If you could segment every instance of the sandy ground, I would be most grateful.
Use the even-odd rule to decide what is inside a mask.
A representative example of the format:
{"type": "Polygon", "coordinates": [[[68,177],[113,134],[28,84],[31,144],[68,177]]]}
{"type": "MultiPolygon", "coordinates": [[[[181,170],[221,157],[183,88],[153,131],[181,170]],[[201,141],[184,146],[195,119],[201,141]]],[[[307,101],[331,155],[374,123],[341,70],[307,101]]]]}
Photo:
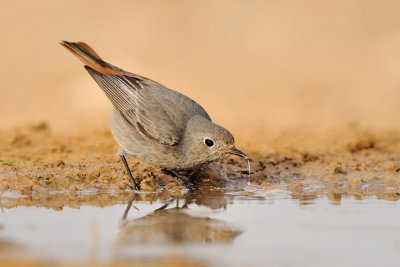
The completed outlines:
{"type": "Polygon", "coordinates": [[[315,134],[296,131],[289,131],[264,139],[264,145],[269,148],[263,151],[250,147],[242,147],[251,157],[251,173],[249,186],[246,161],[233,157],[206,167],[182,181],[163,174],[160,170],[130,158],[129,162],[134,175],[140,181],[143,191],[159,193],[139,194],[133,196],[130,183],[116,152],[117,146],[108,130],[75,134],[54,134],[45,123],[0,132],[0,188],[2,192],[2,207],[11,207],[19,205],[49,207],[61,210],[64,206],[77,207],[83,204],[103,206],[134,199],[148,200],[183,195],[188,189],[196,190],[206,198],[216,192],[243,191],[263,193],[275,190],[286,190],[291,192],[292,196],[306,202],[322,195],[326,195],[334,202],[339,202],[343,196],[350,195],[358,199],[373,196],[384,199],[396,200],[400,197],[400,131],[369,131],[350,126],[341,130],[315,134]]]}

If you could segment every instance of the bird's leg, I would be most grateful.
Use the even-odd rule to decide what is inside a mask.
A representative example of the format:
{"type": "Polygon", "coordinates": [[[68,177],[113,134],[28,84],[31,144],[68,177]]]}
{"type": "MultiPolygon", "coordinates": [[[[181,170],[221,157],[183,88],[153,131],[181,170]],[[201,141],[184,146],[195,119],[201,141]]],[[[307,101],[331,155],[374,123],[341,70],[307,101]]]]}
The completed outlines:
{"type": "Polygon", "coordinates": [[[125,151],[121,148],[119,148],[119,154],[122,161],[126,169],[127,173],[130,178],[132,183],[134,186],[136,190],[140,190],[140,188],[139,184],[137,184],[132,174],[126,159],[125,156],[125,151]]]}
{"type": "Polygon", "coordinates": [[[179,176],[178,174],[173,171],[166,169],[161,169],[162,173],[164,173],[166,175],[170,176],[174,178],[184,185],[186,187],[190,187],[191,184],[188,178],[183,176],[179,176]]]}
{"type": "Polygon", "coordinates": [[[133,202],[131,199],[128,203],[128,204],[121,219],[121,222],[125,221],[127,217],[128,213],[131,208],[133,202]]]}
{"type": "Polygon", "coordinates": [[[172,199],[170,200],[165,204],[159,208],[158,207],[155,211],[154,209],[154,212],[166,209],[174,200],[175,199],[172,199]]]}
{"type": "Polygon", "coordinates": [[[161,169],[161,171],[165,174],[174,178],[179,179],[178,175],[176,175],[173,171],[166,169],[161,169]]]}

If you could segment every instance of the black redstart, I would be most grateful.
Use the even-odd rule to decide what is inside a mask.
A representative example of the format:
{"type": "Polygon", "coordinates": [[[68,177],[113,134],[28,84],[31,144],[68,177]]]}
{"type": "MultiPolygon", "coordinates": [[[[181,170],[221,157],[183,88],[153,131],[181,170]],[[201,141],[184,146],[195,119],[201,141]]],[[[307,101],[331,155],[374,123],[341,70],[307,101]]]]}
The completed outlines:
{"type": "Polygon", "coordinates": [[[126,160],[125,155],[131,155],[140,160],[168,171],[192,169],[219,159],[228,154],[233,154],[247,159],[246,155],[234,146],[234,138],[228,130],[212,122],[210,117],[204,109],[193,100],[150,79],[120,69],[102,60],[98,54],[88,45],[82,42],[70,42],[64,41],[60,43],[76,56],[85,64],[85,68],[102,89],[113,105],[111,125],[113,135],[119,146],[119,154],[130,178],[136,189],[140,189],[132,174],[126,160]]]}

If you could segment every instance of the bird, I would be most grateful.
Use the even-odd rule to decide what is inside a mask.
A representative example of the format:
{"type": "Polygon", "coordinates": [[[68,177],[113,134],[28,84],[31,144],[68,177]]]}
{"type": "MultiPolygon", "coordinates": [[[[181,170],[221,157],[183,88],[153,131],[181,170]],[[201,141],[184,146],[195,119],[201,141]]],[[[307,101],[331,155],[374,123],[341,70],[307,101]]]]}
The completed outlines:
{"type": "Polygon", "coordinates": [[[192,170],[226,157],[231,154],[247,159],[247,155],[235,147],[233,135],[226,129],[212,121],[210,117],[203,107],[192,99],[153,80],[121,69],[105,61],[87,44],[83,42],[74,42],[63,41],[59,43],[84,63],[84,67],[106,95],[112,104],[111,119],[111,132],[118,145],[118,153],[134,188],[140,191],[140,185],[133,176],[125,156],[132,156],[143,162],[162,169],[169,173],[176,171],[192,170]]]}

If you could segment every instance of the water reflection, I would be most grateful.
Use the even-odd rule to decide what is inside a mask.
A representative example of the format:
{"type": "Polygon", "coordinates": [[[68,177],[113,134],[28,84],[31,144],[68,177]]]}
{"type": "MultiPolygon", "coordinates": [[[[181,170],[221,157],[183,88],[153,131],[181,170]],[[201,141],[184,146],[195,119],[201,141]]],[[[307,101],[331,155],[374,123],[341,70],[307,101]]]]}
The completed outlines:
{"type": "Polygon", "coordinates": [[[221,170],[210,168],[206,169],[203,169],[202,172],[194,174],[191,178],[191,183],[189,187],[190,192],[184,196],[185,202],[187,204],[193,203],[199,205],[203,205],[208,207],[212,209],[225,209],[227,205],[227,198],[226,193],[230,190],[226,187],[227,181],[227,174],[221,172],[221,170]]]}
{"type": "Polygon", "coordinates": [[[221,173],[220,168],[208,168],[197,172],[191,173],[190,180],[185,182],[190,191],[181,196],[171,198],[164,204],[157,208],[152,212],[142,217],[132,219],[128,218],[129,212],[134,213],[137,208],[134,204],[138,199],[143,199],[143,194],[134,195],[126,208],[122,217],[120,232],[118,238],[119,244],[141,244],[145,243],[170,244],[192,244],[196,243],[209,244],[215,243],[220,244],[224,243],[227,244],[231,243],[241,233],[226,222],[195,213],[190,207],[190,205],[195,205],[195,207],[204,206],[212,210],[226,209],[229,196],[225,195],[228,190],[226,186],[227,178],[226,173],[221,173]]]}
{"type": "Polygon", "coordinates": [[[237,230],[234,230],[227,222],[220,220],[210,218],[206,216],[193,215],[188,207],[186,200],[180,205],[179,198],[158,208],[149,214],[139,218],[132,219],[128,219],[128,214],[132,207],[132,201],[128,203],[127,207],[122,218],[120,230],[118,237],[118,243],[123,245],[132,244],[149,244],[153,243],[158,245],[167,244],[192,244],[197,243],[206,244],[221,243],[229,244],[241,233],[237,230]],[[172,208],[168,207],[172,204],[172,208]]]}
{"type": "MultiPolygon", "coordinates": [[[[61,210],[31,207],[5,208],[0,218],[0,225],[4,227],[0,232],[0,265],[12,256],[14,266],[21,266],[19,260],[22,254],[44,263],[36,266],[43,266],[50,262],[67,265],[78,262],[76,266],[262,266],[324,266],[327,261],[336,266],[396,266],[399,249],[399,221],[400,207],[397,202],[374,199],[354,200],[354,195],[347,196],[347,187],[333,183],[323,189],[328,191],[326,195],[321,193],[319,185],[315,187],[306,182],[291,192],[279,189],[267,190],[251,187],[238,191],[231,191],[227,184],[220,186],[214,181],[202,180],[200,185],[193,181],[190,191],[178,198],[164,192],[121,195],[125,204],[117,204],[101,208],[88,205],[79,207],[80,209],[65,207],[61,210]],[[366,260],[364,256],[367,250],[373,257],[366,260]]],[[[108,197],[97,195],[96,206],[108,197]]],[[[55,198],[47,198],[44,203],[55,198]]],[[[368,194],[363,191],[364,197],[368,194]]]]}
{"type": "Polygon", "coordinates": [[[394,201],[382,201],[378,199],[396,200],[400,198],[399,187],[394,184],[385,184],[377,180],[365,180],[360,178],[344,177],[323,180],[297,178],[260,180],[254,179],[251,185],[247,186],[247,176],[241,180],[218,168],[211,168],[191,175],[191,179],[186,182],[187,190],[173,190],[167,186],[156,192],[141,192],[133,195],[131,191],[88,191],[71,194],[52,192],[48,194],[15,195],[11,192],[1,193],[0,207],[4,208],[0,223],[0,258],[1,266],[2,256],[29,254],[34,258],[64,263],[73,259],[81,259],[84,263],[79,266],[93,265],[91,261],[103,266],[141,266],[264,266],[308,266],[315,261],[314,266],[324,266],[326,259],[343,267],[339,259],[345,258],[353,260],[348,266],[368,266],[369,261],[362,261],[365,251],[371,250],[383,260],[373,263],[392,263],[397,256],[400,237],[393,234],[399,232],[398,217],[400,206],[394,201]],[[332,255],[333,249],[340,256],[332,255]],[[290,252],[291,258],[285,257],[290,252]]]}

